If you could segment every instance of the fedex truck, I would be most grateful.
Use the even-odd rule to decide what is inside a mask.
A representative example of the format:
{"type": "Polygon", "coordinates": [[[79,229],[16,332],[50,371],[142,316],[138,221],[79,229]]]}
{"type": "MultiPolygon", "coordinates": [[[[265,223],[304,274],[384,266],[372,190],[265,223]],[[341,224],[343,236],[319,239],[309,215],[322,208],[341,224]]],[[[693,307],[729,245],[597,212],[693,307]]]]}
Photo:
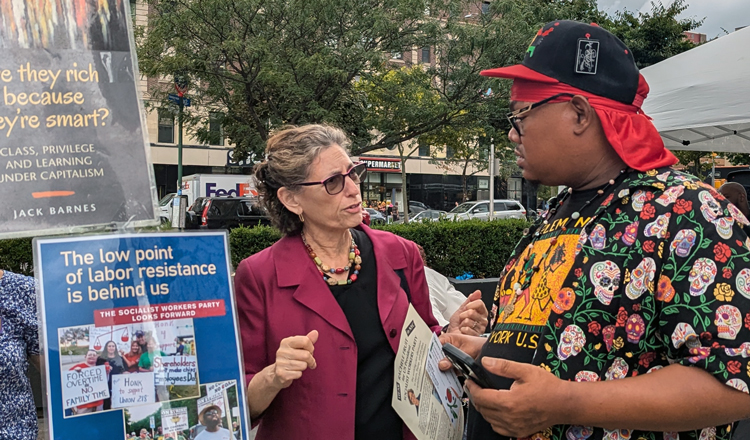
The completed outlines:
{"type": "Polygon", "coordinates": [[[188,206],[192,205],[195,199],[199,197],[252,197],[258,195],[254,181],[254,177],[250,175],[228,174],[195,174],[182,177],[182,194],[188,196],[188,206]]]}

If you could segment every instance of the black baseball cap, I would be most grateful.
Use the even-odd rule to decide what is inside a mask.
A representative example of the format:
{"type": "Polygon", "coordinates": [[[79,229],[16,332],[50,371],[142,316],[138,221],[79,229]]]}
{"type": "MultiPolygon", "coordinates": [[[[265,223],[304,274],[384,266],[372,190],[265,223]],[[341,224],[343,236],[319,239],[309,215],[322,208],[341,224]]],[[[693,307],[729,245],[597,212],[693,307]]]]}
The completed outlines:
{"type": "Polygon", "coordinates": [[[481,75],[485,76],[527,80],[550,84],[563,83],[590,93],[627,104],[633,104],[639,85],[639,72],[631,52],[623,42],[611,33],[595,24],[588,24],[567,20],[560,20],[545,24],[537,33],[526,52],[523,62],[518,65],[491,69],[482,71],[481,75]]]}

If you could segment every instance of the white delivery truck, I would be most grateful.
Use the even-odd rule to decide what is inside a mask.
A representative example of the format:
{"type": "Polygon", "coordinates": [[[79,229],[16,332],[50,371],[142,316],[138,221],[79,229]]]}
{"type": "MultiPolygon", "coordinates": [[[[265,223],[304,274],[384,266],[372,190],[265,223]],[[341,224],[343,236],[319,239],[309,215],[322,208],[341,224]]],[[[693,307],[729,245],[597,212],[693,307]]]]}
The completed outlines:
{"type": "Polygon", "coordinates": [[[187,207],[191,206],[197,197],[252,197],[258,195],[252,175],[228,174],[195,174],[182,177],[182,194],[188,196],[187,207]]]}

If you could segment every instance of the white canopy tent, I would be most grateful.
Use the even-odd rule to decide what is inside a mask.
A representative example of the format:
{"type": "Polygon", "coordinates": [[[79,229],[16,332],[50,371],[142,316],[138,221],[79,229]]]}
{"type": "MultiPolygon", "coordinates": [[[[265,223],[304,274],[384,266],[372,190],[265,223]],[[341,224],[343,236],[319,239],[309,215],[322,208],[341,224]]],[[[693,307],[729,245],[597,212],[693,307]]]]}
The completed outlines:
{"type": "Polygon", "coordinates": [[[643,69],[641,72],[649,83],[651,91],[643,106],[644,112],[652,118],[668,149],[741,153],[750,153],[750,27],[735,32],[643,69]]]}

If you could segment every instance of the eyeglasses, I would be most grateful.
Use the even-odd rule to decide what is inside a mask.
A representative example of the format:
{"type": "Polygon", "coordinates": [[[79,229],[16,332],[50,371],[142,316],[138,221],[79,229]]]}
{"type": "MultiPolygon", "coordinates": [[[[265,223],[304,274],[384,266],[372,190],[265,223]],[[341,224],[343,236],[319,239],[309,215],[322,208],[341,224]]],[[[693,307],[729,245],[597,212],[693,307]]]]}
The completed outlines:
{"type": "Polygon", "coordinates": [[[345,173],[337,174],[318,182],[308,182],[297,184],[303,186],[323,185],[326,191],[330,195],[335,195],[343,191],[345,184],[345,177],[350,177],[355,184],[358,184],[366,177],[367,167],[366,163],[356,163],[350,170],[345,173]]]}
{"type": "Polygon", "coordinates": [[[219,414],[219,411],[217,410],[209,410],[205,412],[204,415],[210,415],[208,416],[217,415],[219,414]]]}
{"type": "Polygon", "coordinates": [[[529,105],[525,107],[509,113],[506,116],[512,127],[515,129],[519,136],[523,136],[520,126],[520,122],[523,118],[519,117],[526,114],[532,110],[541,106],[557,98],[562,97],[569,97],[571,98],[575,95],[567,93],[559,93],[538,102],[529,105]]]}

